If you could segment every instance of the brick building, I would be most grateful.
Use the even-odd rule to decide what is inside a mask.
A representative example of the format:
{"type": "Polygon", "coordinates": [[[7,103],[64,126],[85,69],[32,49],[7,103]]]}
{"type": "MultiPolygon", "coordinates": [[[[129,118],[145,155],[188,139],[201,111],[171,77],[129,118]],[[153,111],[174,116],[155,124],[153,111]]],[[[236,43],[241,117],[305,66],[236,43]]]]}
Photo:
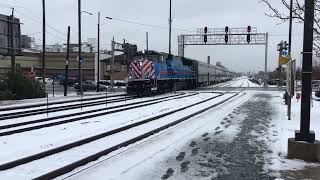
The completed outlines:
{"type": "MultiPolygon", "coordinates": [[[[20,56],[16,56],[16,67],[22,70],[26,74],[32,71],[36,72],[36,76],[42,76],[42,53],[30,50],[23,50],[22,55],[20,56]]],[[[59,75],[63,76],[65,73],[65,65],[66,53],[52,52],[46,52],[46,60],[45,64],[46,70],[46,77],[52,78],[55,75],[59,75]]],[[[82,53],[83,59],[84,57],[84,62],[82,66],[83,72],[83,80],[94,80],[95,70],[95,53],[82,53]]],[[[78,53],[70,53],[69,66],[69,78],[76,78],[78,74],[78,60],[77,62],[78,53]]],[[[0,75],[4,75],[11,70],[11,56],[0,56],[0,75]]]]}

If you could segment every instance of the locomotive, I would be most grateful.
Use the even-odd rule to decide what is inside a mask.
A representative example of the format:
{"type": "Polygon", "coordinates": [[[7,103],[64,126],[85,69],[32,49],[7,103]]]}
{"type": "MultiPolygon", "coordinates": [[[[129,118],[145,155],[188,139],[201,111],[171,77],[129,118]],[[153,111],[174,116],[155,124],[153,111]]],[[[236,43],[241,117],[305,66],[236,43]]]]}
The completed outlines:
{"type": "Polygon", "coordinates": [[[154,51],[149,51],[147,52],[138,52],[130,63],[127,86],[127,90],[128,94],[141,95],[149,95],[153,93],[162,93],[167,91],[193,89],[198,87],[226,81],[232,79],[236,74],[223,67],[208,64],[189,58],[174,56],[169,57],[168,54],[154,51]]]}

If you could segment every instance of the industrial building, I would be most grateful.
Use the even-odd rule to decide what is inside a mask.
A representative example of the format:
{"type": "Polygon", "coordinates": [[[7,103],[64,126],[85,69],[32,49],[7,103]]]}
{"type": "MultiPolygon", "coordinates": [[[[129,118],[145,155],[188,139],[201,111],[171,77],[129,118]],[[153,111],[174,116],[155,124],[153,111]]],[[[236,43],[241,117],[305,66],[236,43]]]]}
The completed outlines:
{"type": "MultiPolygon", "coordinates": [[[[35,72],[36,76],[42,76],[42,53],[32,50],[24,49],[22,51],[22,55],[16,56],[16,67],[22,70],[25,74],[29,74],[31,72],[35,72]]],[[[46,77],[60,76],[64,76],[65,72],[66,53],[56,52],[46,52],[46,60],[45,64],[46,70],[46,77]]],[[[82,66],[83,72],[83,80],[94,80],[95,70],[95,53],[82,53],[83,59],[84,57],[84,62],[82,66]]],[[[76,78],[78,74],[78,62],[77,58],[79,53],[71,52],[69,60],[69,78],[76,78]]],[[[0,75],[4,75],[11,70],[11,56],[4,56],[0,55],[0,75]]]]}

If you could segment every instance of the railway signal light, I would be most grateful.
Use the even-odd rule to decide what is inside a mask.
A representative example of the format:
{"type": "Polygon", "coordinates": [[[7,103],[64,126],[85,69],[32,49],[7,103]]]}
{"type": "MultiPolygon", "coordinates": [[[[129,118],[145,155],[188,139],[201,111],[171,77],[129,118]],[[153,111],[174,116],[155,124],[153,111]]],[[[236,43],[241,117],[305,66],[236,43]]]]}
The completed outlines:
{"type": "Polygon", "coordinates": [[[207,43],[207,38],[208,28],[206,27],[204,27],[204,34],[205,32],[204,38],[204,42],[207,43]]]}
{"type": "Polygon", "coordinates": [[[229,39],[228,35],[225,35],[225,43],[228,43],[229,39]]]}
{"type": "Polygon", "coordinates": [[[247,28],[247,32],[250,33],[251,31],[251,26],[248,26],[247,28]]]}
{"type": "Polygon", "coordinates": [[[251,26],[248,26],[247,29],[248,34],[247,35],[247,42],[250,43],[251,39],[250,35],[251,31],[251,26]]]}

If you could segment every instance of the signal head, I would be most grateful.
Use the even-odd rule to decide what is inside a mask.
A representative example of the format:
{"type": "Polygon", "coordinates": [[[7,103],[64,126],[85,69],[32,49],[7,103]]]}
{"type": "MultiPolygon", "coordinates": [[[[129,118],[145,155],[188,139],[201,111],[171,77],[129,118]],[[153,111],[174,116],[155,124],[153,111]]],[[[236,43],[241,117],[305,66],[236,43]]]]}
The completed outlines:
{"type": "Polygon", "coordinates": [[[208,30],[208,28],[206,27],[204,27],[204,33],[207,34],[208,30]]]}

